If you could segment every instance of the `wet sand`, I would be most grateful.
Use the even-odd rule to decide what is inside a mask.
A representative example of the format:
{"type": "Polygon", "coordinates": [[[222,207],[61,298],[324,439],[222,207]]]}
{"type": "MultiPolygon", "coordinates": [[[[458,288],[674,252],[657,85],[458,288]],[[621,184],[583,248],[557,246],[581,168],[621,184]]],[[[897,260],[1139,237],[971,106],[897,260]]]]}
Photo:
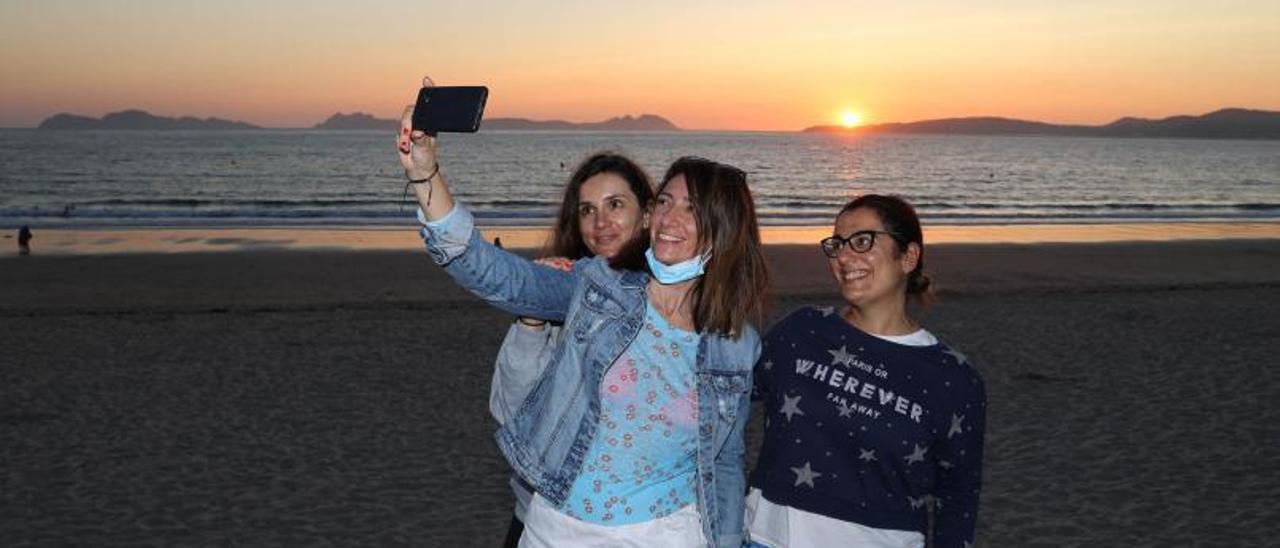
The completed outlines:
{"type": "MultiPolygon", "coordinates": [[[[128,228],[37,228],[34,246],[38,255],[62,255],[289,250],[416,251],[422,246],[411,225],[363,227],[198,227],[128,228]]],[[[1280,239],[1280,222],[1166,222],[1161,223],[1095,224],[955,225],[931,225],[925,227],[925,241],[932,244],[953,243],[1081,243],[1175,241],[1232,239],[1280,239]]],[[[812,244],[831,234],[829,226],[767,226],[762,229],[762,238],[766,244],[812,244]]],[[[521,226],[482,228],[488,239],[500,238],[505,247],[524,249],[540,248],[548,237],[545,228],[521,226]]],[[[0,237],[15,242],[10,233],[0,237]]],[[[0,241],[12,250],[16,244],[0,241]]]]}
{"type": "MultiPolygon", "coordinates": [[[[0,546],[232,546],[316,545],[497,546],[511,511],[506,466],[494,448],[486,401],[492,361],[508,318],[458,289],[421,252],[396,248],[373,251],[256,248],[236,245],[233,253],[40,254],[50,233],[37,231],[34,257],[0,257],[0,516],[0,546]]],[[[1280,349],[1280,239],[1120,243],[949,245],[932,246],[926,259],[942,290],[942,300],[923,315],[925,325],[978,362],[988,385],[990,408],[985,489],[979,527],[979,546],[1269,546],[1280,540],[1274,504],[1280,493],[1280,377],[1275,356],[1280,349]]],[[[804,303],[835,304],[820,255],[810,247],[774,245],[769,250],[778,284],[775,316],[804,303]]]]}

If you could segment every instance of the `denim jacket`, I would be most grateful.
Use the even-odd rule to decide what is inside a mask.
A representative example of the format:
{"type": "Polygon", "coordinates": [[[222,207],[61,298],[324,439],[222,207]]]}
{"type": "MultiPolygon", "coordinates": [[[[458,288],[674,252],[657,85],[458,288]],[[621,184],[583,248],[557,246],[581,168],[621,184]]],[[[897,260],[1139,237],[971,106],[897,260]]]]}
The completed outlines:
{"type": "MultiPolygon", "coordinates": [[[[544,374],[521,404],[519,410],[505,421],[496,436],[499,448],[517,474],[553,505],[562,506],[591,446],[599,422],[600,404],[599,386],[606,371],[636,337],[644,322],[649,276],[641,272],[612,270],[600,257],[577,262],[571,273],[538,265],[492,246],[476,231],[470,214],[459,204],[447,216],[423,227],[422,234],[430,254],[464,288],[509,313],[563,322],[563,330],[544,374]]],[[[752,368],[760,352],[759,335],[748,325],[736,339],[703,332],[698,348],[695,370],[698,399],[697,502],[705,538],[715,547],[739,547],[744,541],[745,448],[744,427],[748,418],[752,368]]]]}

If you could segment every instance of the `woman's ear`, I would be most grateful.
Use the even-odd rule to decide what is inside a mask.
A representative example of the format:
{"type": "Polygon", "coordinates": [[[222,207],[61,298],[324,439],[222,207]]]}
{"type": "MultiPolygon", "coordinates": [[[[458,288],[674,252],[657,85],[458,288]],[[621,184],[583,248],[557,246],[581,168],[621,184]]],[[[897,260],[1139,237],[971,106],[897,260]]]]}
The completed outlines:
{"type": "Polygon", "coordinates": [[[918,243],[912,242],[908,244],[906,251],[902,253],[900,259],[903,274],[908,274],[914,271],[919,262],[921,253],[921,248],[918,243]]]}
{"type": "Polygon", "coordinates": [[[651,208],[647,207],[643,209],[642,217],[642,221],[641,225],[644,230],[648,230],[650,227],[650,218],[651,208]]]}

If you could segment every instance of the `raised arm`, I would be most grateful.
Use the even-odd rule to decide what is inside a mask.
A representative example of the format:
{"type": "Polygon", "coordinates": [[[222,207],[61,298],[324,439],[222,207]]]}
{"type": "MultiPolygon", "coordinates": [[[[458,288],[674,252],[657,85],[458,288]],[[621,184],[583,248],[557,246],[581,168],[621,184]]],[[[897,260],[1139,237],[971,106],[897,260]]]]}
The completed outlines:
{"type": "MultiPolygon", "coordinates": [[[[421,131],[412,130],[413,105],[408,105],[403,111],[397,145],[400,160],[427,221],[434,221],[442,218],[453,209],[454,201],[436,157],[436,138],[421,131]]],[[[430,87],[434,85],[429,77],[423,77],[423,87],[430,87]]]]}
{"type": "MultiPolygon", "coordinates": [[[[423,226],[421,233],[433,260],[442,266],[464,288],[503,310],[519,315],[562,321],[567,313],[575,284],[574,274],[540,265],[495,247],[483,238],[475,228],[472,216],[461,203],[455,203],[436,157],[436,138],[411,129],[413,106],[408,106],[403,114],[397,142],[399,157],[420,205],[418,216],[423,226]]],[[[430,79],[424,79],[424,85],[431,85],[430,79]]]]}

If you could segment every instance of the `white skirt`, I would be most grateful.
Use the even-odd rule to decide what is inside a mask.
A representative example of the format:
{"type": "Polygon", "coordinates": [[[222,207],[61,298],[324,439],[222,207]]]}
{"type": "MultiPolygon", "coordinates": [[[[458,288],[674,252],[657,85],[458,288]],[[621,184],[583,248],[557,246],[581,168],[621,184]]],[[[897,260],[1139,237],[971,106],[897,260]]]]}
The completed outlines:
{"type": "Polygon", "coordinates": [[[562,513],[536,492],[527,509],[524,532],[519,542],[519,548],[579,548],[612,547],[635,548],[701,547],[707,544],[703,534],[700,516],[696,504],[690,504],[673,513],[661,518],[644,522],[618,526],[608,526],[582,521],[562,513]]]}
{"type": "Polygon", "coordinates": [[[924,534],[914,531],[879,529],[775,504],[763,497],[759,489],[751,488],[746,500],[746,515],[751,541],[767,547],[808,548],[825,548],[831,546],[856,546],[862,548],[925,548],[924,534]]]}

